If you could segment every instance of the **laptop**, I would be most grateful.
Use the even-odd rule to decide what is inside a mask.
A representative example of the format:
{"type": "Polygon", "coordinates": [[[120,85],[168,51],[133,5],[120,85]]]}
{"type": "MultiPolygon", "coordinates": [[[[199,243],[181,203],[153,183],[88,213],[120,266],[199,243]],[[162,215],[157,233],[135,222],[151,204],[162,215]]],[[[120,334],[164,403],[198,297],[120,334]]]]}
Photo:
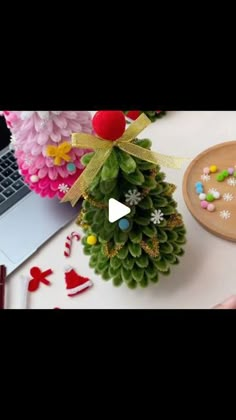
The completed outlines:
{"type": "Polygon", "coordinates": [[[4,117],[0,117],[0,264],[6,265],[7,271],[7,275],[9,275],[38,250],[43,244],[59,231],[76,218],[80,208],[81,202],[73,208],[70,203],[61,203],[57,197],[53,199],[43,198],[33,192],[25,185],[19,172],[14,153],[9,147],[11,134],[6,125],[4,117]]]}

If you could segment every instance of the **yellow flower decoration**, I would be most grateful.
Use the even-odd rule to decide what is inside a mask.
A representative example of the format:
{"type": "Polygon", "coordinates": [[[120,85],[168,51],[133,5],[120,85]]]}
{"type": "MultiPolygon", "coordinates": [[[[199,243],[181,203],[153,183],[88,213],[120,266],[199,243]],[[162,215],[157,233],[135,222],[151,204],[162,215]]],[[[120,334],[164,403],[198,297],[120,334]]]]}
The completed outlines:
{"type": "Polygon", "coordinates": [[[71,144],[67,142],[63,142],[57,146],[52,145],[48,145],[46,151],[47,156],[54,158],[54,164],[58,166],[60,165],[62,160],[64,160],[68,162],[71,161],[71,158],[69,154],[72,148],[72,146],[71,144]]]}

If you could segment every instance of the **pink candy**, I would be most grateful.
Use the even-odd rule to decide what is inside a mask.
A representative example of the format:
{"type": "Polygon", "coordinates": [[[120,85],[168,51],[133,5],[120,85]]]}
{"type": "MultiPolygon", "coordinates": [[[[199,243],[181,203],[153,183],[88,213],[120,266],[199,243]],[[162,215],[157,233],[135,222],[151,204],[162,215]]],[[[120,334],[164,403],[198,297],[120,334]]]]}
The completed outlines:
{"type": "Polygon", "coordinates": [[[207,209],[209,212],[213,212],[215,209],[215,205],[211,203],[209,205],[208,203],[207,209]]]}
{"type": "Polygon", "coordinates": [[[215,209],[215,205],[213,203],[209,203],[205,200],[201,201],[201,206],[203,209],[207,209],[209,212],[213,212],[215,209]]]}
{"type": "Polygon", "coordinates": [[[203,172],[206,176],[207,175],[210,173],[210,169],[207,167],[206,166],[203,170],[203,172]]]}
{"type": "Polygon", "coordinates": [[[202,201],[201,202],[201,206],[204,210],[205,209],[208,207],[208,202],[204,200],[202,201]]]}
{"type": "Polygon", "coordinates": [[[235,170],[233,169],[235,168],[228,168],[228,171],[230,175],[233,175],[235,170]]]}

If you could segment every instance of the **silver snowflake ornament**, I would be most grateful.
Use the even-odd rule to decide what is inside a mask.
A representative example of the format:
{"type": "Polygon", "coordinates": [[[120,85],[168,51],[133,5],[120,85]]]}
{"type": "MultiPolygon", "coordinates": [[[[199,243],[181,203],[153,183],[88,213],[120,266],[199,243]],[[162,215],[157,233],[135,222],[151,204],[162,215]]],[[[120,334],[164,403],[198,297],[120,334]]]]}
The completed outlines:
{"type": "Polygon", "coordinates": [[[136,190],[138,189],[133,189],[135,190],[129,190],[128,193],[125,194],[126,199],[125,200],[127,204],[133,206],[133,205],[137,205],[141,200],[141,193],[136,190]]]}
{"type": "Polygon", "coordinates": [[[226,220],[230,218],[231,214],[228,210],[224,210],[220,212],[220,217],[225,220],[226,220]]]}
{"type": "Polygon", "coordinates": [[[66,194],[69,190],[70,189],[68,185],[63,183],[62,183],[58,185],[58,190],[62,193],[66,194]]]}
{"type": "Polygon", "coordinates": [[[224,193],[223,196],[224,201],[228,202],[233,200],[233,195],[230,193],[224,193]]]}
{"type": "Polygon", "coordinates": [[[155,224],[160,224],[164,219],[164,215],[160,209],[158,210],[154,210],[153,214],[152,212],[151,215],[151,219],[149,220],[155,224]]]}
{"type": "Polygon", "coordinates": [[[210,181],[211,178],[210,175],[206,174],[202,174],[204,175],[201,175],[201,179],[206,182],[210,181]]]}
{"type": "Polygon", "coordinates": [[[216,190],[218,189],[212,188],[210,188],[208,191],[209,194],[213,194],[219,191],[216,190]]]}
{"type": "Polygon", "coordinates": [[[227,184],[231,186],[236,186],[236,178],[231,177],[227,180],[227,184]]]}

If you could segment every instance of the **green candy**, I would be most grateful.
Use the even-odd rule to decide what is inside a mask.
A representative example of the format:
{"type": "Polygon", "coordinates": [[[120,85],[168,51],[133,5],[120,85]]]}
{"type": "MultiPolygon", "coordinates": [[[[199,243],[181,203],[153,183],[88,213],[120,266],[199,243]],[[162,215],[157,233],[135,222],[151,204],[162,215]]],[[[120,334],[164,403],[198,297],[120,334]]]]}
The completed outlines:
{"type": "Polygon", "coordinates": [[[213,194],[209,194],[211,193],[207,194],[206,199],[206,201],[210,202],[214,201],[214,197],[213,194]]]}
{"type": "Polygon", "coordinates": [[[221,173],[219,174],[218,174],[216,178],[218,182],[220,182],[224,181],[225,178],[223,174],[221,173]]]}
{"type": "Polygon", "coordinates": [[[233,175],[235,178],[236,176],[236,170],[233,175]]]}
{"type": "Polygon", "coordinates": [[[221,173],[224,177],[228,177],[229,175],[229,174],[228,170],[223,170],[221,173]]]}

